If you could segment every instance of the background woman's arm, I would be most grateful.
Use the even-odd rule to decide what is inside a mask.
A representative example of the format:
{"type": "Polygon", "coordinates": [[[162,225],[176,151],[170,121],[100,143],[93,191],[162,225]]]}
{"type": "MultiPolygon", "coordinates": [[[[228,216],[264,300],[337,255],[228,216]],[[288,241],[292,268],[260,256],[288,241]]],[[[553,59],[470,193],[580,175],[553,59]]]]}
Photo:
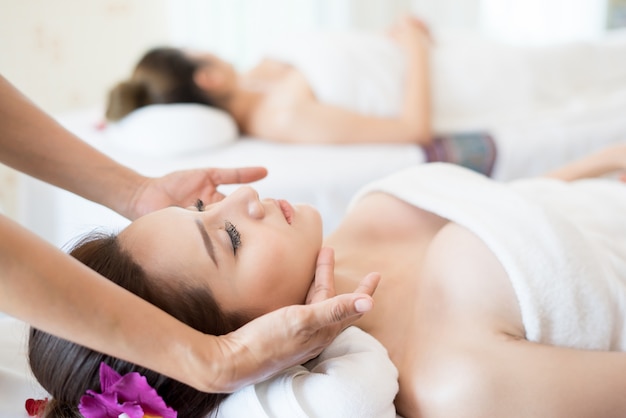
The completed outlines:
{"type": "Polygon", "coordinates": [[[390,29],[390,35],[394,38],[405,55],[407,66],[405,85],[405,95],[400,114],[396,117],[380,117],[368,116],[339,107],[321,103],[312,97],[304,97],[288,105],[282,104],[267,115],[259,123],[264,131],[259,134],[284,142],[325,143],[412,143],[424,145],[429,144],[432,139],[431,124],[430,67],[429,57],[431,40],[427,29],[423,23],[414,17],[405,17],[390,29]]]}
{"type": "MultiPolygon", "coordinates": [[[[551,177],[567,181],[571,181],[584,178],[598,177],[614,173],[620,171],[626,170],[626,144],[617,144],[602,149],[585,157],[574,161],[546,174],[547,177],[551,177]]],[[[626,175],[622,175],[622,180],[626,182],[626,175]]]]}

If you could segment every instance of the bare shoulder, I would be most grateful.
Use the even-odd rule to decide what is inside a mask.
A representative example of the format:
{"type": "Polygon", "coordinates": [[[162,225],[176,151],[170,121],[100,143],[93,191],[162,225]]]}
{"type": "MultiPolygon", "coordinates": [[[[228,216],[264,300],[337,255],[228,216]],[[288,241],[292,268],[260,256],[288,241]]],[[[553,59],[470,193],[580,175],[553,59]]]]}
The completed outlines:
{"type": "Polygon", "coordinates": [[[517,338],[523,338],[525,333],[517,298],[507,273],[493,252],[476,234],[466,228],[450,221],[438,233],[430,244],[424,263],[423,271],[425,291],[436,291],[452,322],[459,320],[467,323],[470,329],[483,329],[489,332],[500,333],[517,338]]]}
{"type": "Polygon", "coordinates": [[[413,237],[436,232],[448,221],[437,215],[408,203],[390,194],[383,192],[373,192],[366,195],[359,200],[347,216],[348,220],[367,229],[370,233],[375,234],[394,237],[398,241],[404,236],[413,237]]]}
{"type": "Polygon", "coordinates": [[[264,93],[256,104],[251,118],[249,127],[251,134],[286,142],[294,142],[291,133],[295,119],[294,115],[304,106],[317,100],[305,77],[296,69],[290,66],[274,72],[281,74],[275,76],[268,82],[269,77],[265,74],[266,87],[264,93]]]}

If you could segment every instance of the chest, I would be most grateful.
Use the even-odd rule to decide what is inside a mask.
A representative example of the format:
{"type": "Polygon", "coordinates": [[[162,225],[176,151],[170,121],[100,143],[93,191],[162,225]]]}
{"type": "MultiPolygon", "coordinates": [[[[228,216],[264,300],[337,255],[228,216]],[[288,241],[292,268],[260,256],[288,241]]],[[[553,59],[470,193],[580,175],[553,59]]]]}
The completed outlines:
{"type": "MultiPolygon", "coordinates": [[[[400,392],[397,403],[405,411],[416,410],[425,395],[420,391],[424,386],[420,378],[429,374],[433,370],[448,370],[450,357],[440,354],[450,352],[463,353],[467,348],[494,338],[523,338],[524,330],[516,297],[506,272],[495,256],[481,240],[466,229],[430,214],[421,212],[408,205],[389,204],[386,200],[392,198],[382,195],[374,198],[367,204],[368,210],[361,211],[357,208],[351,215],[358,219],[359,228],[344,233],[351,239],[330,241],[328,245],[335,246],[337,271],[340,276],[358,279],[370,271],[380,271],[382,280],[375,294],[375,308],[371,313],[363,317],[357,325],[377,338],[387,349],[390,357],[400,372],[400,392]]],[[[355,287],[353,282],[342,291],[350,291],[355,287]]]]}
{"type": "Polygon", "coordinates": [[[300,71],[290,65],[275,61],[269,60],[264,60],[242,76],[242,85],[245,89],[255,91],[261,94],[263,99],[259,104],[265,106],[275,105],[287,101],[294,100],[300,97],[307,96],[310,92],[306,79],[300,71]]]}
{"type": "Polygon", "coordinates": [[[244,87],[257,93],[257,99],[244,122],[245,130],[250,134],[258,136],[276,139],[283,126],[291,120],[291,112],[304,102],[315,99],[308,85],[307,81],[300,72],[289,66],[280,64],[275,68],[270,64],[270,68],[251,73],[246,77],[244,87]]]}

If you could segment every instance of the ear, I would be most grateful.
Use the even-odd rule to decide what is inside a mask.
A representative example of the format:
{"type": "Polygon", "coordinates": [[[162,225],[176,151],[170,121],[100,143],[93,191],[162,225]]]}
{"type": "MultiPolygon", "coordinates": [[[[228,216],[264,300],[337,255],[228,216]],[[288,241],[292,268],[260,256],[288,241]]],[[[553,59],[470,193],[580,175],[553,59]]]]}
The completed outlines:
{"type": "Polygon", "coordinates": [[[213,71],[209,68],[205,67],[199,69],[195,71],[193,75],[193,79],[196,85],[203,90],[207,91],[211,91],[217,88],[221,85],[223,81],[223,77],[218,73],[220,72],[213,71]]]}

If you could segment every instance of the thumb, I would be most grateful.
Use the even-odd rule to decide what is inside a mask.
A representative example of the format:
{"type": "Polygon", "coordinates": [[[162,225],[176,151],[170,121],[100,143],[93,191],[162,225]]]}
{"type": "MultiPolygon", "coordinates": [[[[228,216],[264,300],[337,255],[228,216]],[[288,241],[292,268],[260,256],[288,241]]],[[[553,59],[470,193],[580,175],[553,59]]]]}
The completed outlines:
{"type": "Polygon", "coordinates": [[[339,295],[321,302],[308,306],[314,309],[318,324],[320,328],[341,323],[346,326],[360,318],[365,313],[370,311],[373,307],[373,298],[365,294],[353,294],[347,294],[339,295]]]}

